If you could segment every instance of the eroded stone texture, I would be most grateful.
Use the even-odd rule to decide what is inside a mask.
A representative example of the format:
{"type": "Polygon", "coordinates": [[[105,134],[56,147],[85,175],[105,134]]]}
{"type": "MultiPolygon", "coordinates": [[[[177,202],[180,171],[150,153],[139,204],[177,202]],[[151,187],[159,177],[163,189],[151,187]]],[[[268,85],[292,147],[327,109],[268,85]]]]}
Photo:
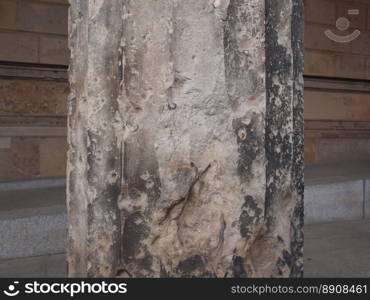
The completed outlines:
{"type": "Polygon", "coordinates": [[[266,221],[268,229],[269,245],[275,249],[273,256],[265,254],[270,257],[273,269],[272,276],[302,276],[303,267],[302,262],[303,238],[302,228],[303,224],[303,195],[304,191],[303,182],[303,76],[303,3],[298,0],[291,0],[282,1],[266,0],[266,14],[269,21],[266,28],[266,83],[267,97],[266,120],[266,151],[267,165],[266,174],[267,178],[266,201],[266,221]]]}
{"type": "Polygon", "coordinates": [[[301,183],[299,158],[300,139],[293,140],[292,128],[299,125],[300,116],[295,119],[295,110],[300,112],[302,98],[298,96],[293,106],[293,87],[300,92],[300,67],[293,70],[294,60],[298,59],[301,49],[293,50],[291,31],[293,5],[302,6],[300,1],[283,1],[272,10],[269,1],[251,0],[163,0],[91,1],[73,0],[71,9],[70,36],[73,63],[71,77],[73,94],[70,101],[69,202],[69,257],[70,275],[140,277],[242,277],[299,275],[300,244],[299,201],[295,186],[301,183]],[[276,39],[272,28],[265,28],[266,16],[271,19],[281,38],[276,39]],[[277,47],[281,54],[275,62],[269,47],[277,47]],[[265,38],[271,42],[265,54],[265,38]],[[282,111],[276,111],[279,100],[282,111]],[[276,131],[279,137],[275,140],[272,134],[276,131]],[[275,162],[274,152],[280,150],[275,162]],[[298,271],[289,271],[296,265],[298,271]]]}
{"type": "Polygon", "coordinates": [[[121,140],[117,138],[116,127],[122,127],[120,118],[116,121],[118,110],[118,96],[120,92],[121,74],[121,61],[122,55],[120,49],[122,32],[122,1],[91,1],[79,0],[71,2],[72,7],[70,11],[70,45],[72,52],[72,62],[70,80],[72,93],[69,99],[69,137],[67,202],[69,214],[68,227],[69,236],[68,247],[69,272],[70,276],[114,276],[119,259],[120,239],[120,213],[118,209],[117,200],[120,188],[121,158],[121,140]]]}

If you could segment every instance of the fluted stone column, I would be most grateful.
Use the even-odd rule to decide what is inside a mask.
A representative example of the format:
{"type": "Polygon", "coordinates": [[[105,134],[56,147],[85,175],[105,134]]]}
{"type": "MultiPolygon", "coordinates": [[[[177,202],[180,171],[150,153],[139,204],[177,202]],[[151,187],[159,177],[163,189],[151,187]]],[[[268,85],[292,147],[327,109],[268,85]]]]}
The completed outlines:
{"type": "Polygon", "coordinates": [[[67,200],[68,204],[68,259],[70,276],[104,277],[108,276],[127,277],[297,277],[302,275],[303,161],[303,4],[301,0],[100,0],[93,1],[71,0],[70,17],[70,47],[72,55],[70,78],[72,93],[69,99],[69,140],[67,200]]]}

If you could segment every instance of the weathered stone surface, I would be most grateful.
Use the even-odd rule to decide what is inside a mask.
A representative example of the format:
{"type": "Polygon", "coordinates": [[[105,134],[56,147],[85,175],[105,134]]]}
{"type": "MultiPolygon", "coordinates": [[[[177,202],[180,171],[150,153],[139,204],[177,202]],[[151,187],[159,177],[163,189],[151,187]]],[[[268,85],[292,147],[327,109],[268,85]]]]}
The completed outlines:
{"type": "Polygon", "coordinates": [[[70,83],[73,92],[70,97],[69,118],[70,133],[69,138],[69,160],[67,201],[69,212],[69,244],[68,251],[69,271],[71,276],[112,276],[116,274],[120,251],[120,213],[117,202],[121,184],[120,180],[122,158],[120,151],[122,142],[118,139],[116,127],[122,127],[118,111],[118,100],[122,75],[122,53],[121,48],[123,5],[122,0],[112,1],[79,1],[72,1],[70,29],[70,41],[72,61],[70,83]]]}
{"type": "Polygon", "coordinates": [[[265,208],[268,233],[265,243],[262,243],[260,257],[261,261],[270,261],[275,268],[273,272],[274,276],[302,276],[303,224],[303,196],[304,192],[303,177],[303,135],[303,24],[303,9],[301,1],[278,1],[268,0],[266,9],[268,21],[266,31],[266,81],[267,97],[266,120],[266,155],[267,159],[266,176],[267,183],[265,208]],[[274,251],[266,250],[273,247],[274,251]]]}
{"type": "Polygon", "coordinates": [[[91,1],[73,0],[70,12],[70,45],[72,53],[69,141],[68,188],[69,233],[68,244],[69,275],[74,276],[192,277],[232,277],[301,276],[302,237],[303,153],[302,33],[303,29],[302,2],[297,0],[267,1],[252,0],[126,1],[91,1]]]}

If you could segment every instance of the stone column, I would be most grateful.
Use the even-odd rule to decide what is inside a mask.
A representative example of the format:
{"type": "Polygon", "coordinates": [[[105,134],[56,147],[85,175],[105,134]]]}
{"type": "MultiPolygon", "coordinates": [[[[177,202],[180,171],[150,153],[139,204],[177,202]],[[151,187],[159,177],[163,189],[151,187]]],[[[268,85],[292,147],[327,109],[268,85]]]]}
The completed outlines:
{"type": "Polygon", "coordinates": [[[68,259],[70,276],[107,277],[227,277],[302,276],[303,160],[303,4],[301,0],[99,0],[95,1],[71,0],[70,17],[70,46],[72,54],[70,77],[72,92],[69,101],[68,209],[68,259]]]}

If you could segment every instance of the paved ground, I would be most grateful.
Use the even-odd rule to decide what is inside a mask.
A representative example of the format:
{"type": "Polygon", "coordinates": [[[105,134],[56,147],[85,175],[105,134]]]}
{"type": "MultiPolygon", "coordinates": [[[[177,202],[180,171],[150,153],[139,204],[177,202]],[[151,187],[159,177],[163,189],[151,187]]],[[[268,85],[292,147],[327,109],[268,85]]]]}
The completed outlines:
{"type": "Polygon", "coordinates": [[[352,221],[333,223],[309,225],[305,226],[305,245],[304,249],[305,263],[305,277],[370,277],[370,220],[352,221]]]}
{"type": "MultiPolygon", "coordinates": [[[[305,227],[305,277],[370,277],[370,220],[364,221],[355,221],[335,223],[309,225],[305,227]]],[[[65,254],[59,255],[53,255],[11,260],[0,260],[0,277],[66,277],[66,269],[65,254]]]]}
{"type": "Polygon", "coordinates": [[[40,215],[51,214],[57,212],[63,212],[66,210],[65,199],[65,186],[60,187],[56,187],[36,189],[12,190],[4,191],[0,190],[0,219],[20,218],[31,215],[40,215]]]}
{"type": "MultiPolygon", "coordinates": [[[[370,219],[357,221],[342,221],[334,223],[305,225],[305,277],[370,277],[370,219]]],[[[59,213],[59,209],[65,211],[64,202],[64,188],[55,187],[42,192],[27,190],[18,191],[15,195],[12,191],[0,191],[0,220],[7,220],[17,218],[24,219],[34,214],[38,215],[59,213]],[[50,199],[54,199],[52,207],[50,205],[50,199]],[[32,198],[36,201],[28,201],[32,198]]],[[[0,260],[0,277],[62,277],[66,276],[65,254],[52,255],[0,260]]],[[[313,169],[309,177],[313,178],[318,174],[326,178],[334,172],[323,174],[324,170],[313,169]]],[[[339,172],[343,168],[339,168],[336,173],[335,182],[346,173],[339,172]]],[[[356,170],[362,169],[361,176],[370,169],[357,165],[356,170]]],[[[0,242],[0,250],[2,249],[0,242]]]]}
{"type": "Polygon", "coordinates": [[[57,254],[53,255],[49,255],[33,257],[13,259],[7,260],[0,260],[0,278],[63,278],[67,276],[67,269],[66,258],[65,254],[57,254]]]}

